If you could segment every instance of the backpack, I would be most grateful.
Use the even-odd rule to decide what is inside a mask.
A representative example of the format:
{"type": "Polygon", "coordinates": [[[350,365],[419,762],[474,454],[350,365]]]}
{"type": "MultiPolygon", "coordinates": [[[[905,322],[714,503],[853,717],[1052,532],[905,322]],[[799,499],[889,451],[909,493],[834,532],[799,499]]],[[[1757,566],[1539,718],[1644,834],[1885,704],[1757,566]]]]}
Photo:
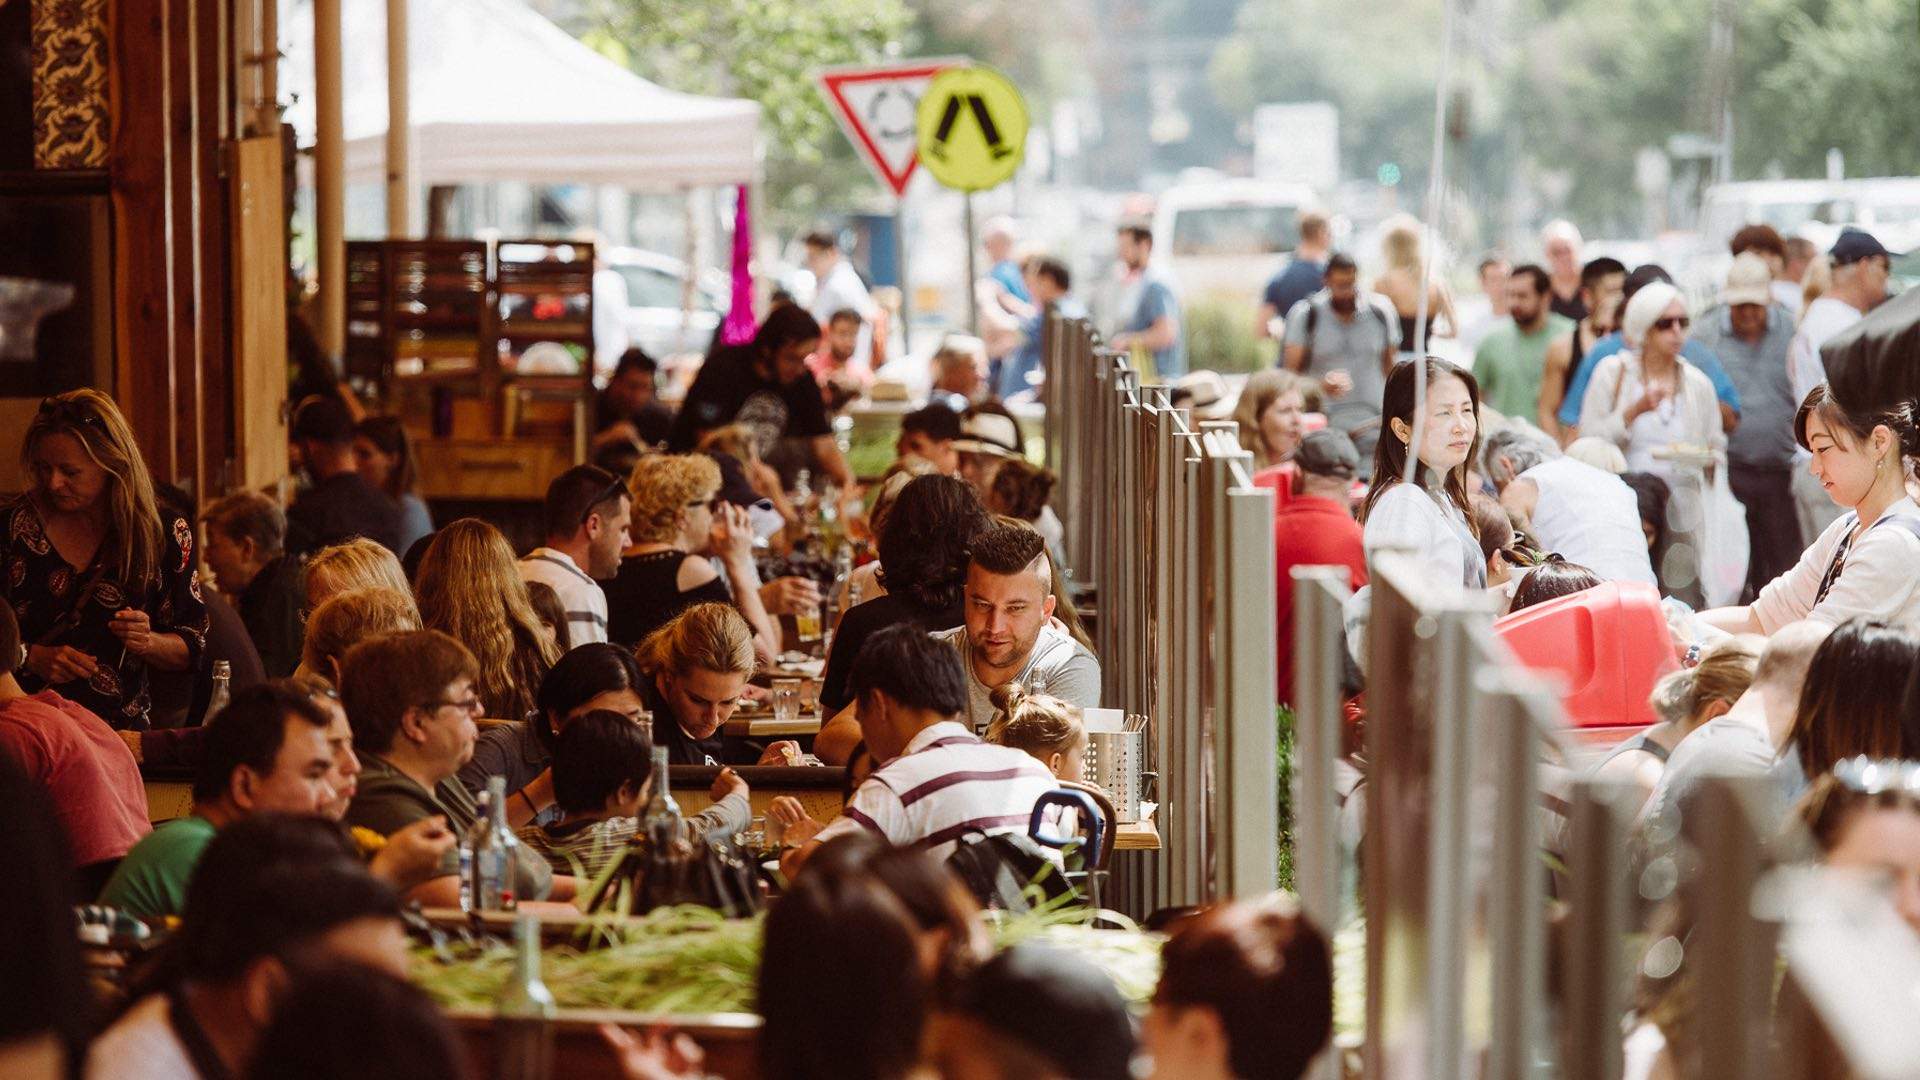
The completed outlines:
{"type": "MultiPolygon", "coordinates": [[[[1319,305],[1310,296],[1306,316],[1304,344],[1309,365],[1313,355],[1319,305]]],[[[1399,340],[1395,327],[1388,322],[1385,316],[1373,302],[1366,300],[1357,303],[1357,310],[1365,310],[1376,320],[1380,322],[1389,347],[1397,345],[1399,340]]]]}
{"type": "Polygon", "coordinates": [[[666,905],[695,904],[715,909],[727,917],[747,917],[762,908],[758,871],[749,857],[727,839],[700,834],[683,838],[666,856],[656,855],[642,833],[629,845],[603,889],[588,900],[587,911],[600,911],[624,896],[630,900],[630,914],[640,915],[666,905]]]}
{"type": "Polygon", "coordinates": [[[946,862],[984,908],[1003,910],[1013,914],[1025,913],[1037,905],[1029,893],[1030,887],[1040,891],[1039,903],[1052,900],[1074,891],[1064,871],[1045,854],[1046,849],[1026,835],[1019,833],[987,834],[976,829],[961,838],[946,862]]]}

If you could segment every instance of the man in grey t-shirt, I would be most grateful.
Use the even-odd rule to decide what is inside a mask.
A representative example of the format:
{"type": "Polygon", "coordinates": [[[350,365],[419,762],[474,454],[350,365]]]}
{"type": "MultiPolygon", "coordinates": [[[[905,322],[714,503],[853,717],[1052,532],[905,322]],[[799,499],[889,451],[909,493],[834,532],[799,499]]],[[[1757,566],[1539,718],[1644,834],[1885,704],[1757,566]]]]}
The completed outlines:
{"type": "Polygon", "coordinates": [[[1051,570],[1040,534],[1028,527],[996,524],[974,540],[965,592],[965,625],[934,634],[959,650],[968,672],[969,703],[963,720],[982,733],[998,712],[991,701],[993,690],[1016,681],[1032,692],[1049,694],[1082,708],[1098,706],[1100,673],[1097,657],[1050,622],[1055,600],[1051,594],[1051,570]]]}
{"type": "Polygon", "coordinates": [[[1354,436],[1357,445],[1364,440],[1363,457],[1369,454],[1377,432],[1386,375],[1394,360],[1398,318],[1387,298],[1359,289],[1356,267],[1351,257],[1337,252],[1327,263],[1325,288],[1296,304],[1287,314],[1282,358],[1286,368],[1321,380],[1329,425],[1354,436]]]}

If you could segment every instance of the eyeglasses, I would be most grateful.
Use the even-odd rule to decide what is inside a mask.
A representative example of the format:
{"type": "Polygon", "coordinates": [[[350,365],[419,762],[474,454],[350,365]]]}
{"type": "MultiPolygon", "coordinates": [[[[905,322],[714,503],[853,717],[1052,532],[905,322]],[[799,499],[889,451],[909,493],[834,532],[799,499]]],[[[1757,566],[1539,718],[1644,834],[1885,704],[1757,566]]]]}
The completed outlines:
{"type": "Polygon", "coordinates": [[[1683,316],[1679,317],[1666,317],[1656,320],[1652,325],[1652,329],[1663,332],[1676,328],[1684,330],[1690,328],[1690,318],[1683,316]]]}
{"type": "Polygon", "coordinates": [[[425,703],[422,707],[432,711],[447,707],[457,708],[473,716],[480,716],[484,711],[484,706],[478,696],[474,695],[464,699],[456,700],[436,700],[425,703]]]}
{"type": "Polygon", "coordinates": [[[1920,798],[1920,762],[1880,759],[1860,755],[1837,762],[1831,770],[1835,780],[1855,793],[1868,796],[1892,793],[1899,793],[1920,798]]]}

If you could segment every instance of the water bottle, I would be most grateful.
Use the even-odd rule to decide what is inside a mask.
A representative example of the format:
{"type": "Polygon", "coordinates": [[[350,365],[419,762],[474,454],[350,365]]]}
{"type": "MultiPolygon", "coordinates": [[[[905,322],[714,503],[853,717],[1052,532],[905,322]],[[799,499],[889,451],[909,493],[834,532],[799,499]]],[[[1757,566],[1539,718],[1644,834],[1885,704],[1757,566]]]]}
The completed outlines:
{"type": "Polygon", "coordinates": [[[518,844],[506,820],[505,777],[489,777],[487,816],[476,821],[477,830],[472,849],[471,874],[472,887],[471,900],[473,911],[512,911],[517,905],[513,884],[514,858],[518,844]]]}
{"type": "Polygon", "coordinates": [[[522,915],[515,921],[515,969],[495,1001],[498,1055],[495,1076],[502,1080],[543,1080],[553,1074],[553,1020],[557,1012],[555,999],[541,978],[539,920],[531,915],[522,915]]]}
{"type": "Polygon", "coordinates": [[[647,841],[642,878],[639,883],[637,913],[676,903],[688,898],[689,859],[682,843],[686,830],[680,809],[670,794],[668,752],[663,746],[653,749],[652,777],[654,789],[642,814],[642,831],[647,841]]]}
{"type": "Polygon", "coordinates": [[[457,847],[459,860],[459,906],[464,913],[471,913],[478,910],[474,902],[473,875],[475,848],[490,827],[490,792],[482,792],[478,798],[476,818],[460,836],[457,847]]]}
{"type": "Polygon", "coordinates": [[[652,768],[653,790],[643,813],[643,830],[656,851],[664,852],[684,836],[684,824],[681,811],[670,792],[668,750],[657,745],[652,752],[652,768]]]}
{"type": "Polygon", "coordinates": [[[213,663],[211,689],[207,705],[203,715],[203,722],[212,721],[230,702],[231,663],[226,660],[217,660],[213,663]]]}

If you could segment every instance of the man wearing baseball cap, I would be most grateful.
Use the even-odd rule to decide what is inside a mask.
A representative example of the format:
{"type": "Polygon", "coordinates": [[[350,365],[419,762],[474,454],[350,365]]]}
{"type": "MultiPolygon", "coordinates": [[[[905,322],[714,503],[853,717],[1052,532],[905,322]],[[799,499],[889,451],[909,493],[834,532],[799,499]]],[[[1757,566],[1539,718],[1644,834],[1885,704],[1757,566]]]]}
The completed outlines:
{"type": "Polygon", "coordinates": [[[1339,430],[1325,429],[1307,434],[1292,460],[1298,467],[1293,498],[1277,512],[1274,523],[1276,562],[1276,625],[1278,700],[1291,703],[1293,687],[1293,585],[1291,571],[1294,567],[1328,565],[1347,568],[1349,588],[1357,590],[1367,582],[1362,530],[1352,515],[1349,495],[1360,468],[1360,458],[1351,438],[1339,430]]]}
{"type": "Polygon", "coordinates": [[[1751,547],[1747,588],[1750,594],[1793,566],[1803,549],[1792,493],[1793,461],[1796,447],[1792,426],[1798,404],[1787,369],[1788,351],[1795,333],[1794,315],[1777,301],[1768,260],[1755,250],[1736,255],[1717,306],[1705,313],[1696,325],[1695,335],[1714,351],[1737,388],[1743,408],[1741,423],[1728,437],[1729,482],[1733,493],[1745,508],[1751,547]]]}
{"type": "MultiPolygon", "coordinates": [[[[1866,313],[1886,299],[1891,257],[1887,249],[1870,233],[1850,227],[1842,231],[1829,253],[1832,269],[1831,287],[1807,307],[1788,352],[1788,368],[1796,404],[1826,379],[1820,348],[1831,337],[1862,319],[1866,313]]],[[[1792,482],[1803,536],[1816,537],[1840,512],[1804,467],[1808,456],[1804,450],[1796,454],[1796,472],[1792,482]]]]}

